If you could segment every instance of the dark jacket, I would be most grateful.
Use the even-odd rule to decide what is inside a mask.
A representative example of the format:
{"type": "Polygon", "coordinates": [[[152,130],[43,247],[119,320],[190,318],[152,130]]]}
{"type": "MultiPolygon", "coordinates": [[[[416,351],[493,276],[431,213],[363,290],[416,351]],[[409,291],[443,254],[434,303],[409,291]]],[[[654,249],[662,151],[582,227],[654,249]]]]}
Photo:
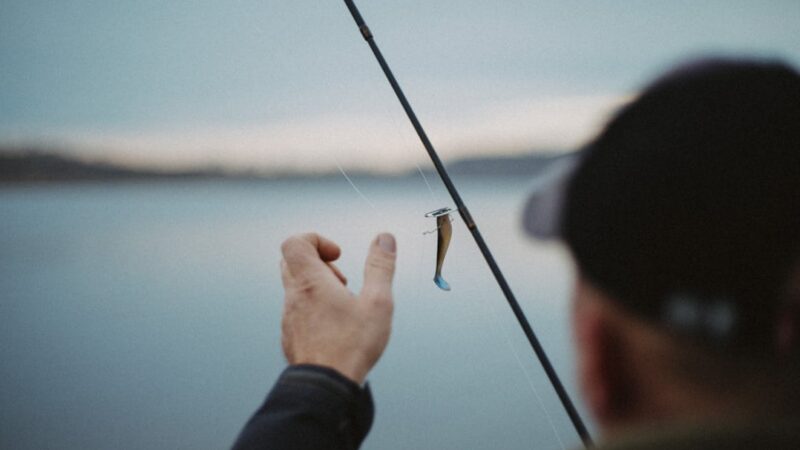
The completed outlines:
{"type": "Polygon", "coordinates": [[[246,424],[233,447],[234,450],[255,449],[281,449],[302,450],[311,449],[352,450],[358,448],[371,427],[374,412],[371,394],[368,385],[363,388],[331,369],[309,365],[296,365],[288,368],[283,372],[263,404],[246,424]]]}

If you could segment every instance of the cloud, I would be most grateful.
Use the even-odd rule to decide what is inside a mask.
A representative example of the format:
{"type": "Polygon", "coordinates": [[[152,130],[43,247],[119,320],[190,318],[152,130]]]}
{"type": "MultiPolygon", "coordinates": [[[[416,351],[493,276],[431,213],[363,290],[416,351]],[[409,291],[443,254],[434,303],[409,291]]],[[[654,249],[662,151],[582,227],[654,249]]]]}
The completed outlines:
{"type": "MultiPolygon", "coordinates": [[[[270,172],[285,171],[323,172],[341,166],[348,170],[359,169],[383,172],[402,171],[424,162],[427,157],[407,118],[397,115],[360,114],[341,112],[331,115],[320,115],[247,126],[212,127],[153,131],[93,131],[53,130],[38,133],[10,132],[0,133],[0,144],[27,144],[67,148],[84,157],[114,161],[137,166],[180,167],[214,166],[270,172]]],[[[549,150],[575,148],[598,131],[611,112],[629,98],[621,95],[595,95],[543,99],[537,98],[492,104],[432,118],[425,125],[432,141],[445,159],[488,154],[510,154],[539,149],[549,150]]]]}

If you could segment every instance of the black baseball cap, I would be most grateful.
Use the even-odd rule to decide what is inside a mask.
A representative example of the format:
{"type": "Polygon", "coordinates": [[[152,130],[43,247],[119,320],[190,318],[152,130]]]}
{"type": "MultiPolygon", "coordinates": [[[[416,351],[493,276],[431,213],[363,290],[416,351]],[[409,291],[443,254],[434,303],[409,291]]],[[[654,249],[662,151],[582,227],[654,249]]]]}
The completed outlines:
{"type": "Polygon", "coordinates": [[[780,351],[793,338],[800,306],[800,75],[793,68],[779,61],[716,59],[693,60],[676,68],[646,87],[636,99],[621,108],[600,134],[583,149],[559,159],[531,195],[524,211],[524,228],[536,238],[564,240],[583,275],[629,311],[678,333],[692,337],[710,345],[764,352],[765,348],[780,351]]]}

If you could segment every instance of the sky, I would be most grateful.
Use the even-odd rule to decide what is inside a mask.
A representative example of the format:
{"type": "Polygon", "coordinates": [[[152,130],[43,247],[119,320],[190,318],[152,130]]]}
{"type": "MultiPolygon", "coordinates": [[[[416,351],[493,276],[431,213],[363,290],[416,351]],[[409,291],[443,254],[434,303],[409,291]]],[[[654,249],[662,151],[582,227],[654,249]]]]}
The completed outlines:
{"type": "MultiPolygon", "coordinates": [[[[407,119],[342,1],[229,0],[225,1],[3,0],[0,4],[0,147],[35,146],[68,150],[89,158],[158,167],[213,166],[269,171],[294,170],[325,171],[337,166],[393,172],[429,162],[407,119]]],[[[705,1],[582,1],[364,0],[356,2],[433,142],[446,161],[466,156],[571,149],[595,134],[615,108],[631,98],[650,78],[679,61],[705,55],[778,57],[800,66],[800,1],[709,0],[705,1]]]]}

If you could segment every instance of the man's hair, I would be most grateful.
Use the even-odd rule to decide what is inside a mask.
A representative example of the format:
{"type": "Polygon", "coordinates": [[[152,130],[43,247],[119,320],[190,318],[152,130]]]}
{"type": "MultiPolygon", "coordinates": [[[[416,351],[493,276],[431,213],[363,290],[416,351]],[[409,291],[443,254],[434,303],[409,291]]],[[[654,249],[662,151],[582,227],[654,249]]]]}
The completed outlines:
{"type": "Polygon", "coordinates": [[[800,75],[781,62],[750,60],[708,59],[681,66],[647,87],[637,99],[623,108],[588,147],[567,188],[567,197],[561,221],[562,233],[583,275],[609,294],[628,311],[707,346],[741,350],[748,354],[776,354],[780,326],[796,327],[800,294],[789,286],[800,265],[800,75]]]}

